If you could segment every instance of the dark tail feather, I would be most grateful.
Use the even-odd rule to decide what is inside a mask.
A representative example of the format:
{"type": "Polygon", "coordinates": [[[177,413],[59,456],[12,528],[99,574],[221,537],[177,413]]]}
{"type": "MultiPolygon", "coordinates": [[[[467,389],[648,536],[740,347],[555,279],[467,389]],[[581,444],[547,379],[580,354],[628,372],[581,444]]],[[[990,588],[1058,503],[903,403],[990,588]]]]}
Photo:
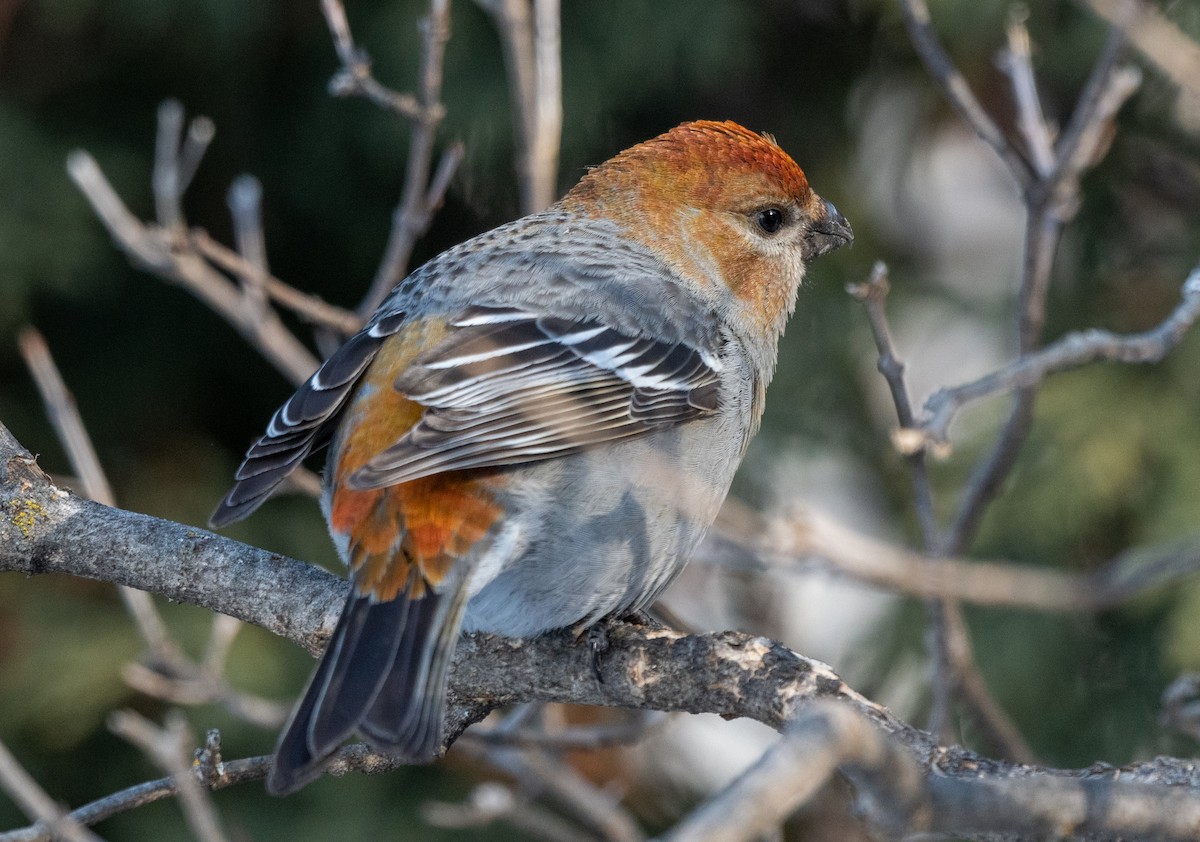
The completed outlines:
{"type": "Polygon", "coordinates": [[[417,762],[432,760],[440,749],[448,669],[459,633],[466,596],[464,588],[453,588],[435,598],[428,597],[412,604],[409,621],[415,633],[406,635],[396,653],[394,665],[359,726],[364,736],[379,749],[403,755],[417,762]]]}
{"type": "Polygon", "coordinates": [[[465,588],[452,586],[442,593],[428,591],[422,599],[410,600],[403,596],[385,603],[351,595],[325,653],[277,745],[273,766],[267,780],[267,791],[279,796],[294,792],[319,776],[326,761],[357,730],[376,748],[422,763],[434,759],[440,747],[447,674],[460,628],[466,597],[465,588]]]}
{"type": "Polygon", "coordinates": [[[392,601],[375,603],[366,598],[351,595],[324,655],[277,744],[273,766],[267,780],[267,788],[272,794],[284,795],[297,790],[319,776],[324,763],[356,729],[389,677],[396,660],[396,651],[413,639],[428,634],[408,622],[411,602],[403,596],[392,601]]]}

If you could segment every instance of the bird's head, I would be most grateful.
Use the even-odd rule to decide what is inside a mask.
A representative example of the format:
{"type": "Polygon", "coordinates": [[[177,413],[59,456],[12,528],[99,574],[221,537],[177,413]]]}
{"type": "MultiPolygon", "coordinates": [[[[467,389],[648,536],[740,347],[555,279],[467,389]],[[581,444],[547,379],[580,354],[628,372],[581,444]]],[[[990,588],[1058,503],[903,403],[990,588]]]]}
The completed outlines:
{"type": "Polygon", "coordinates": [[[794,305],[796,293],[808,262],[851,241],[854,234],[842,214],[812,190],[803,171],[772,137],[758,134],[732,122],[695,121],[683,124],[659,136],[632,147],[589,171],[561,202],[561,207],[590,216],[610,219],[709,295],[728,300],[725,310],[735,310],[777,335],[794,305]]]}

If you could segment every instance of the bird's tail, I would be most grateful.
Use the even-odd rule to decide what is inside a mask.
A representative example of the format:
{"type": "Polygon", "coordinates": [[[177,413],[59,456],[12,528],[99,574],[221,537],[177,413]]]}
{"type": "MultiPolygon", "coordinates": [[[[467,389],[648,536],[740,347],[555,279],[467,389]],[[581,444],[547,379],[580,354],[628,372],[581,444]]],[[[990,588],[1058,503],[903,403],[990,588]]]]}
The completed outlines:
{"type": "Polygon", "coordinates": [[[466,589],[454,586],[439,593],[430,588],[420,598],[411,599],[404,593],[389,601],[376,601],[352,592],[325,653],[278,742],[266,786],[273,795],[284,795],[298,790],[320,775],[326,762],[349,736],[358,731],[378,750],[399,755],[414,763],[431,761],[440,749],[447,671],[460,628],[466,589]]]}

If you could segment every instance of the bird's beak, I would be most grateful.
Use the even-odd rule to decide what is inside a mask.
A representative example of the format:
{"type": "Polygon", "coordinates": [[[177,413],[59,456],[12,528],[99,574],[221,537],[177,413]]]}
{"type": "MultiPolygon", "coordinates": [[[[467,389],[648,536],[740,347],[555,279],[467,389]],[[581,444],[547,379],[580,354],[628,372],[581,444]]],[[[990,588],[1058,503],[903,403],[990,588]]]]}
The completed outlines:
{"type": "Polygon", "coordinates": [[[806,263],[817,257],[825,254],[853,241],[853,232],[848,222],[831,202],[823,200],[825,214],[810,224],[802,244],[802,258],[806,263]]]}

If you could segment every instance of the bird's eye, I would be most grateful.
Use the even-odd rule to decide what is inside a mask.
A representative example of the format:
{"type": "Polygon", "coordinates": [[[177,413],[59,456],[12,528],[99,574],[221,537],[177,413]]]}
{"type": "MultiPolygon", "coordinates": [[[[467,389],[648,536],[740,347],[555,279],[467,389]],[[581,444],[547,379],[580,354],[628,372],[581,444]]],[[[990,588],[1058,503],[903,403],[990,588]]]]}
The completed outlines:
{"type": "Polygon", "coordinates": [[[776,232],[783,226],[785,219],[783,211],[778,208],[773,207],[760,210],[756,212],[754,218],[756,223],[762,231],[768,234],[772,234],[776,232]]]}

